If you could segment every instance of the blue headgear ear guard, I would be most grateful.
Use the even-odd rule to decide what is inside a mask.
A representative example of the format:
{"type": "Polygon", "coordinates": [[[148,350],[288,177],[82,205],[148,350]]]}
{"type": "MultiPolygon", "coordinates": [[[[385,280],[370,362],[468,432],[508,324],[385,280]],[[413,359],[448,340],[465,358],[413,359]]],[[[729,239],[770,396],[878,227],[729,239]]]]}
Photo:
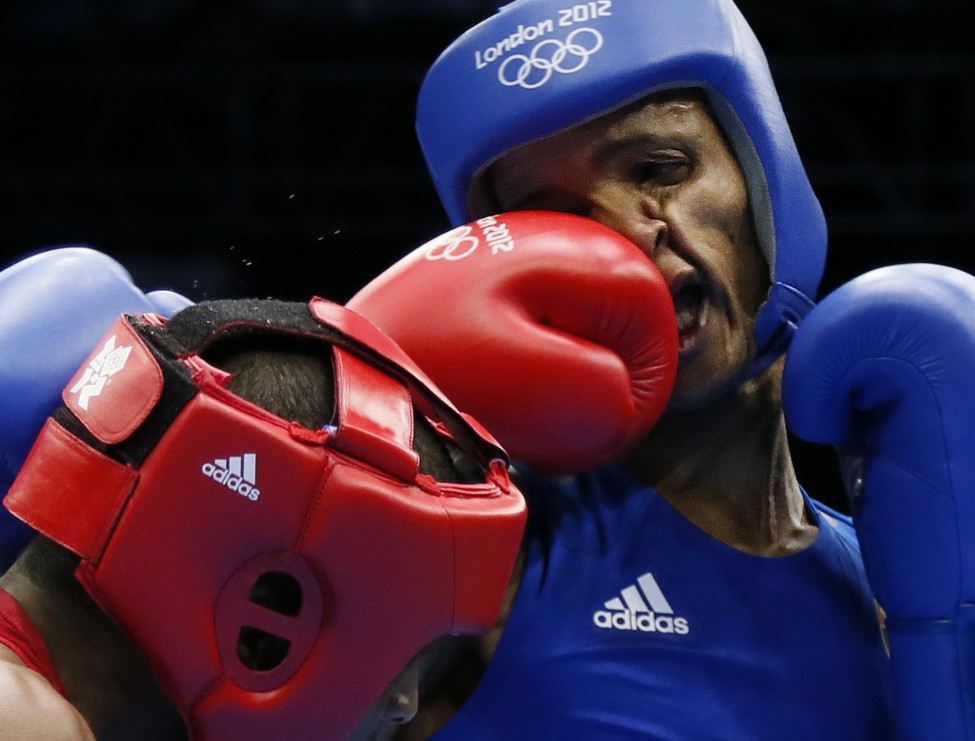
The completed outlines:
{"type": "Polygon", "coordinates": [[[565,0],[516,0],[460,37],[439,57],[426,76],[418,100],[417,131],[435,186],[454,225],[471,220],[468,199],[480,171],[510,149],[595,117],[662,89],[701,87],[745,174],[760,244],[771,268],[772,287],[756,325],[757,355],[752,371],[756,374],[784,352],[800,320],[812,306],[824,268],[827,242],[824,214],[807,178],[773,83],[763,50],[733,0],[594,0],[573,5],[565,0]]]}

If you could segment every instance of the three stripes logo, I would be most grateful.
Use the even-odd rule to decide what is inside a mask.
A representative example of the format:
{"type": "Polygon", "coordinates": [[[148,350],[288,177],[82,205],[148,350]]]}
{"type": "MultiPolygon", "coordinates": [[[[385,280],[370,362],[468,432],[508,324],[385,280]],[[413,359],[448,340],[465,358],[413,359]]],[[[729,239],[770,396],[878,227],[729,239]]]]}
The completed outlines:
{"type": "Polygon", "coordinates": [[[651,573],[647,572],[638,578],[636,584],[623,589],[620,596],[609,600],[604,603],[605,610],[597,610],[592,617],[597,628],[685,635],[690,631],[687,619],[677,616],[651,573]]]}
{"type": "Polygon", "coordinates": [[[257,455],[253,453],[246,453],[241,455],[215,459],[211,462],[204,463],[202,467],[202,473],[217,482],[252,501],[257,501],[261,493],[256,484],[257,455]]]}

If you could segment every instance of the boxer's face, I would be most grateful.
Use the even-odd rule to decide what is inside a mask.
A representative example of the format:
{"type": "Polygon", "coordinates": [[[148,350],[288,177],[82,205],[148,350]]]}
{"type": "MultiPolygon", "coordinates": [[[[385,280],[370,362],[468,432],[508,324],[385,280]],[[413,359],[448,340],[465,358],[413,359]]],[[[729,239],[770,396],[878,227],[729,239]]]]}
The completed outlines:
{"type": "Polygon", "coordinates": [[[374,704],[362,722],[350,741],[387,741],[392,738],[402,725],[409,722],[416,714],[418,707],[418,672],[415,666],[410,665],[400,674],[374,704]]]}
{"type": "Polygon", "coordinates": [[[349,741],[389,741],[401,730],[402,726],[413,719],[418,710],[420,686],[435,671],[442,652],[442,641],[433,641],[418,653],[397,676],[373,705],[349,741]]]}
{"type": "Polygon", "coordinates": [[[680,369],[671,406],[687,408],[704,402],[740,379],[754,352],[754,319],[770,285],[769,272],[753,229],[744,177],[701,95],[690,90],[650,97],[621,110],[507,153],[488,170],[486,185],[495,202],[472,205],[475,212],[541,209],[582,214],[612,227],[636,242],[655,262],[670,287],[678,313],[681,345],[680,369]]]}

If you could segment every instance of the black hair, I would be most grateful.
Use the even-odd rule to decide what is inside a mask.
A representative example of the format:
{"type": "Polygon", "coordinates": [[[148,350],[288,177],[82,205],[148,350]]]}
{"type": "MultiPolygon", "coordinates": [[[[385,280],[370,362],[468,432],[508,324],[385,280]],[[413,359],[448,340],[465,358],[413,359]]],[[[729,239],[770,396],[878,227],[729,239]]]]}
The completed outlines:
{"type": "MultiPolygon", "coordinates": [[[[334,377],[330,353],[322,342],[300,337],[266,333],[259,330],[245,330],[218,340],[205,351],[204,358],[217,367],[229,372],[234,376],[227,388],[236,394],[287,420],[297,422],[310,429],[318,429],[334,420],[334,377]]],[[[468,461],[438,433],[418,409],[414,409],[414,447],[420,457],[421,471],[443,481],[475,481],[482,476],[472,461],[468,461]]]]}

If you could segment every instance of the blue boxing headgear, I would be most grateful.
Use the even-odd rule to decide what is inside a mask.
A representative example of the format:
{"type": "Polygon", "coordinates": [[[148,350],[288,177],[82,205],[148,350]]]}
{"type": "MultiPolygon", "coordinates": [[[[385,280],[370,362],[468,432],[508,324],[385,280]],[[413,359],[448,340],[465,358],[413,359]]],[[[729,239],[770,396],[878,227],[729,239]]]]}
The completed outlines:
{"type": "Polygon", "coordinates": [[[770,267],[772,287],[756,323],[757,357],[751,372],[758,373],[785,351],[799,322],[811,308],[824,270],[827,240],[825,218],[805,172],[778,97],[763,50],[733,0],[593,0],[572,5],[568,0],[516,0],[457,39],[435,62],[424,80],[418,99],[417,133],[437,190],[454,225],[471,221],[468,199],[480,173],[501,155],[516,147],[593,118],[661,90],[693,87],[702,89],[745,174],[759,241],[770,267]]]}

